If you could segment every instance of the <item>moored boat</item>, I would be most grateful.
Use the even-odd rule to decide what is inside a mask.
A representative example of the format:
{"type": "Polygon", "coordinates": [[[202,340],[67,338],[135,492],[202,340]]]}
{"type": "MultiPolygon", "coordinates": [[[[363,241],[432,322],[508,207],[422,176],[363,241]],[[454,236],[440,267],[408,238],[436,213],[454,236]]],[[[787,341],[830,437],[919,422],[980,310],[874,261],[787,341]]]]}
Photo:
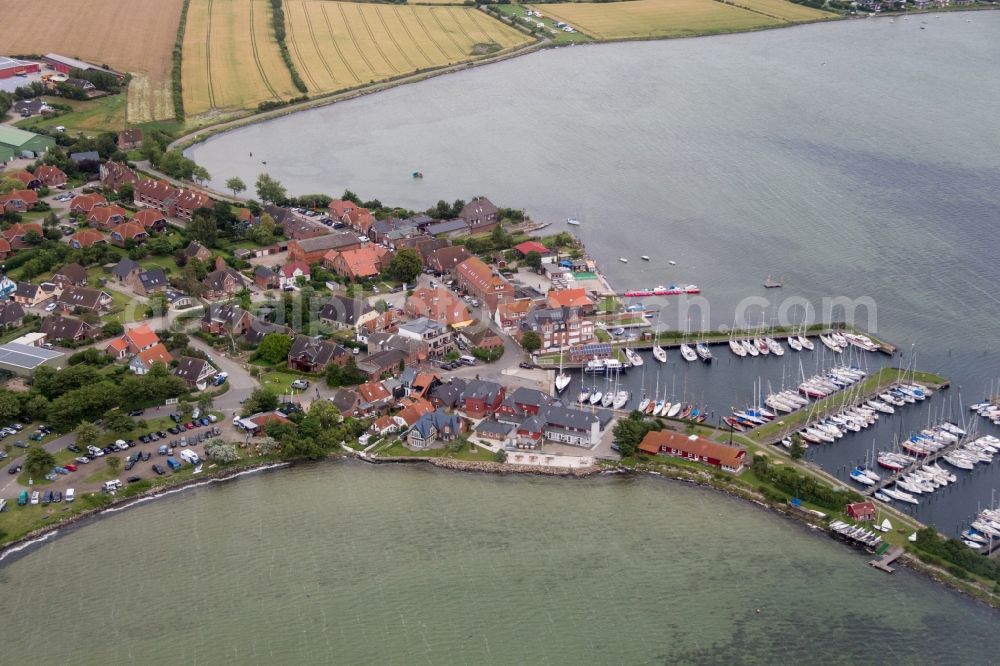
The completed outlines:
{"type": "Polygon", "coordinates": [[[691,362],[697,360],[698,356],[695,351],[688,344],[684,343],[679,346],[680,353],[684,360],[691,362]]]}
{"type": "Polygon", "coordinates": [[[667,363],[667,354],[666,350],[662,347],[658,345],[654,345],[653,350],[653,355],[656,360],[661,363],[667,363]]]}

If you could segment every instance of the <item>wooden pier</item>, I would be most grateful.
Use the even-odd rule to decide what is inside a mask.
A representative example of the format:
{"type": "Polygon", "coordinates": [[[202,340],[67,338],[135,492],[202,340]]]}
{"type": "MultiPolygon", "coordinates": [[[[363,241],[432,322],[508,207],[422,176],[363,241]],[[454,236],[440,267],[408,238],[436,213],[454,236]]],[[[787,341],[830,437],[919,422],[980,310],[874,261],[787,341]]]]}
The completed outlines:
{"type": "Polygon", "coordinates": [[[892,546],[879,557],[869,561],[869,565],[879,570],[890,574],[894,572],[894,568],[889,566],[894,562],[904,553],[904,548],[900,546],[892,546]]]}
{"type": "MultiPolygon", "coordinates": [[[[870,496],[893,483],[898,479],[920,468],[924,465],[928,465],[938,461],[945,455],[959,448],[963,445],[975,439],[975,435],[967,435],[933,453],[923,456],[912,456],[917,459],[905,468],[885,477],[874,485],[865,488],[860,491],[863,495],[870,496]]],[[[913,455],[908,453],[905,455],[913,455]]]]}

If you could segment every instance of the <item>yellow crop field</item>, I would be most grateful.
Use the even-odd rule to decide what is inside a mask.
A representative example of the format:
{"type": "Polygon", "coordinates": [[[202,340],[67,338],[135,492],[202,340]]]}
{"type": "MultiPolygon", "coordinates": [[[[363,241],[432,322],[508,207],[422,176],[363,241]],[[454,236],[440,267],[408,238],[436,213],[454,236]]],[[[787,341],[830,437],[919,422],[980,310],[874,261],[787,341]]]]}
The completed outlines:
{"type": "Polygon", "coordinates": [[[492,51],[521,45],[530,41],[529,37],[473,8],[458,6],[424,6],[359,3],[324,0],[284,0],[287,28],[287,42],[295,66],[311,93],[334,91],[408,74],[420,69],[439,67],[472,59],[492,51]]]}
{"type": "Polygon", "coordinates": [[[732,0],[733,4],[781,19],[792,22],[811,21],[837,17],[833,13],[824,11],[782,0],[732,0]]]}
{"type": "MultiPolygon", "coordinates": [[[[601,39],[620,39],[687,36],[741,31],[784,24],[788,21],[713,0],[631,0],[623,2],[546,4],[535,6],[543,15],[561,20],[590,36],[601,39]]],[[[738,4],[750,5],[757,0],[739,0],[738,4]]],[[[784,4],[783,0],[759,0],[763,2],[780,2],[784,4]]]]}
{"type": "Polygon", "coordinates": [[[128,91],[128,120],[133,123],[173,118],[173,109],[170,82],[171,56],[182,5],[180,0],[15,0],[3,0],[0,22],[0,50],[5,54],[58,53],[133,74],[135,78],[128,91]]]}
{"type": "Polygon", "coordinates": [[[218,110],[232,110],[252,108],[262,101],[286,99],[299,95],[292,82],[290,74],[281,57],[271,24],[271,9],[267,0],[191,0],[188,9],[188,18],[184,37],[182,63],[182,80],[184,107],[187,115],[196,115],[218,110]]]}

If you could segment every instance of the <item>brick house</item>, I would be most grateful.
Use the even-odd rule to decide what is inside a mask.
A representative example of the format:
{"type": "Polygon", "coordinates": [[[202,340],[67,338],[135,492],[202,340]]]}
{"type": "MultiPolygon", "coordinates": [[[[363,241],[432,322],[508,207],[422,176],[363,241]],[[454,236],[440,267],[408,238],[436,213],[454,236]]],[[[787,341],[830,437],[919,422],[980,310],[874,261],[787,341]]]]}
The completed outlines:
{"type": "Polygon", "coordinates": [[[877,515],[877,511],[873,502],[869,501],[863,501],[854,503],[847,504],[845,511],[846,515],[859,522],[869,522],[874,521],[877,515]]]}
{"type": "Polygon", "coordinates": [[[131,150],[142,148],[143,138],[143,131],[139,128],[129,128],[122,131],[118,134],[116,143],[119,149],[124,152],[131,150]]]}
{"type": "Polygon", "coordinates": [[[57,299],[58,306],[65,312],[70,312],[78,308],[93,312],[100,312],[109,310],[113,303],[112,296],[105,291],[83,287],[71,286],[64,289],[57,299]]]}
{"type": "Polygon", "coordinates": [[[546,301],[549,308],[578,308],[582,315],[593,314],[595,307],[594,301],[588,296],[585,289],[581,288],[572,288],[574,289],[554,290],[548,292],[546,301]]]}
{"type": "Polygon", "coordinates": [[[368,209],[364,208],[356,208],[345,213],[341,219],[345,223],[361,235],[367,236],[375,220],[368,209]]]}
{"type": "Polygon", "coordinates": [[[129,283],[135,294],[142,296],[147,296],[153,293],[164,291],[170,286],[165,271],[161,268],[152,268],[150,269],[141,271],[134,280],[129,283]]]}
{"type": "Polygon", "coordinates": [[[563,307],[561,308],[541,308],[530,311],[520,325],[521,332],[533,331],[539,335],[542,350],[555,349],[587,343],[594,339],[594,322],[581,316],[578,310],[574,308],[563,307]]]}
{"type": "Polygon", "coordinates": [[[228,335],[234,337],[239,337],[245,334],[251,328],[254,319],[251,314],[235,304],[212,304],[207,307],[201,321],[201,331],[215,335],[228,335]]]}
{"type": "Polygon", "coordinates": [[[457,216],[468,223],[470,230],[470,234],[475,235],[489,232],[496,227],[499,221],[498,216],[498,208],[485,197],[480,197],[472,200],[464,206],[457,216]]]}
{"type": "Polygon", "coordinates": [[[133,356],[128,365],[130,370],[137,375],[143,375],[148,373],[152,368],[154,364],[158,362],[168,366],[174,358],[162,343],[157,343],[156,345],[133,356]]]}
{"type": "Polygon", "coordinates": [[[328,207],[329,216],[337,220],[342,220],[345,215],[357,208],[356,204],[350,201],[342,200],[332,200],[328,207]]]}
{"type": "Polygon", "coordinates": [[[427,353],[430,357],[439,358],[455,350],[455,344],[454,335],[447,325],[423,316],[398,326],[398,335],[419,341],[425,346],[427,353]]]}
{"type": "Polygon", "coordinates": [[[391,260],[391,251],[379,245],[370,244],[362,247],[340,251],[331,250],[324,256],[323,265],[331,269],[339,275],[354,280],[376,277],[391,260]]]}
{"type": "Polygon", "coordinates": [[[196,241],[191,241],[185,249],[184,254],[188,260],[195,259],[205,262],[211,258],[211,251],[206,248],[196,241]]]}
{"type": "Polygon", "coordinates": [[[124,164],[117,162],[108,161],[100,166],[100,180],[102,187],[117,192],[122,186],[126,184],[133,186],[140,181],[134,171],[124,164]]]}
{"type": "Polygon", "coordinates": [[[487,308],[491,315],[495,312],[498,304],[514,299],[514,288],[507,280],[495,273],[490,267],[477,257],[470,257],[456,266],[455,271],[456,280],[459,286],[479,301],[487,308]]]}
{"type": "Polygon", "coordinates": [[[36,190],[42,186],[42,182],[39,176],[23,170],[3,174],[5,178],[7,178],[20,181],[25,189],[36,190]]]}
{"type": "Polygon", "coordinates": [[[69,245],[75,249],[81,249],[100,244],[107,244],[109,240],[101,233],[95,229],[83,228],[71,235],[69,239],[69,245]]]}
{"type": "Polygon", "coordinates": [[[54,273],[51,281],[57,285],[60,289],[70,286],[86,286],[88,278],[86,269],[78,263],[71,263],[65,265],[54,273]]]}
{"type": "Polygon", "coordinates": [[[38,197],[35,191],[28,189],[18,189],[6,194],[0,195],[0,209],[7,212],[25,213],[37,203],[38,197]]]}
{"type": "Polygon", "coordinates": [[[116,205],[108,205],[93,208],[86,216],[87,223],[96,228],[103,230],[107,230],[117,225],[124,223],[126,219],[126,210],[116,205]]]}
{"type": "Polygon", "coordinates": [[[235,295],[247,286],[246,279],[235,269],[226,267],[224,260],[220,257],[216,263],[216,269],[207,275],[202,283],[204,299],[214,300],[235,295]]]}
{"type": "Polygon", "coordinates": [[[52,165],[39,165],[35,171],[35,176],[40,179],[43,185],[50,188],[62,188],[69,181],[66,175],[59,167],[52,165]]]}
{"type": "Polygon", "coordinates": [[[321,323],[331,326],[337,330],[353,329],[357,332],[366,323],[378,317],[378,313],[365,299],[355,299],[344,296],[333,296],[322,308],[319,313],[319,319],[321,323]]]}
{"type": "Polygon", "coordinates": [[[279,279],[277,274],[271,269],[265,266],[258,266],[254,268],[253,279],[255,285],[258,289],[265,290],[277,288],[279,285],[279,279]]]}
{"type": "Polygon", "coordinates": [[[405,302],[404,309],[406,315],[412,318],[425,317],[446,325],[451,325],[468,321],[472,318],[464,302],[449,289],[442,287],[432,289],[425,287],[418,287],[405,302]]]}
{"type": "Polygon", "coordinates": [[[293,342],[287,358],[287,364],[290,369],[308,372],[323,372],[332,363],[342,366],[346,365],[349,355],[344,348],[335,343],[298,334],[293,342]]]}
{"type": "Polygon", "coordinates": [[[648,432],[638,447],[642,452],[653,455],[661,453],[691,460],[703,462],[726,471],[739,473],[745,466],[746,449],[719,444],[695,435],[688,436],[668,430],[648,432]]]}
{"type": "Polygon", "coordinates": [[[32,243],[28,242],[29,235],[36,235],[40,238],[44,238],[44,232],[40,224],[32,223],[15,223],[1,233],[3,237],[9,244],[12,250],[26,249],[32,247],[32,243]]]}
{"type": "Polygon", "coordinates": [[[310,264],[321,262],[326,254],[331,251],[342,251],[361,247],[362,243],[355,234],[348,232],[336,232],[313,238],[289,241],[288,248],[288,260],[293,261],[300,261],[310,264]]]}
{"type": "Polygon", "coordinates": [[[467,250],[462,246],[447,246],[432,251],[425,260],[425,265],[434,271],[439,274],[443,274],[452,272],[461,263],[466,260],[471,256],[467,250]]]}
{"type": "Polygon", "coordinates": [[[158,210],[151,208],[143,208],[136,213],[131,219],[132,222],[139,224],[148,232],[155,232],[159,233],[165,231],[167,226],[167,221],[165,216],[158,210]]]}
{"type": "Polygon", "coordinates": [[[149,234],[145,230],[142,225],[129,221],[117,225],[112,228],[109,234],[111,244],[120,247],[124,247],[130,241],[136,244],[144,243],[149,238],[149,234]]]}
{"type": "Polygon", "coordinates": [[[78,215],[87,215],[96,207],[102,206],[107,204],[106,198],[100,194],[93,193],[91,194],[81,194],[76,196],[71,200],[70,207],[70,213],[78,215]]]}
{"type": "Polygon", "coordinates": [[[100,329],[81,320],[61,315],[49,315],[42,320],[40,332],[46,335],[46,339],[51,342],[64,340],[77,342],[94,337],[99,334],[100,329]]]}

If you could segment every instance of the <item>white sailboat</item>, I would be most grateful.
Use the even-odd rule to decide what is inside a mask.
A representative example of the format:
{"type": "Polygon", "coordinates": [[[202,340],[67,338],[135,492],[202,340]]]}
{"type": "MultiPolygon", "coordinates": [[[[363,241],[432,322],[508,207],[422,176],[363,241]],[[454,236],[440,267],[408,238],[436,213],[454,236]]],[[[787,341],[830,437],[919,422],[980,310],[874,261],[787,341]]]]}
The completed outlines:
{"type": "Polygon", "coordinates": [[[760,353],[754,343],[748,339],[743,339],[741,343],[745,350],[749,355],[753,357],[757,357],[760,353]]]}
{"type": "Polygon", "coordinates": [[[682,343],[679,348],[682,358],[687,361],[692,362],[698,359],[697,353],[686,343],[682,343]]]}
{"type": "Polygon", "coordinates": [[[629,363],[634,367],[639,367],[643,366],[644,362],[640,355],[637,352],[630,348],[624,348],[624,353],[629,363]]]}
{"type": "Polygon", "coordinates": [[[563,356],[560,350],[560,360],[559,371],[555,378],[555,389],[557,394],[561,394],[568,386],[571,380],[571,376],[563,371],[563,356]]]}
{"type": "Polygon", "coordinates": [[[734,339],[729,339],[729,345],[731,350],[733,354],[739,357],[744,357],[747,355],[747,351],[740,342],[734,339]]]}
{"type": "Polygon", "coordinates": [[[810,340],[804,335],[801,334],[797,336],[798,343],[799,342],[803,349],[812,351],[814,348],[814,343],[810,340]]]}

